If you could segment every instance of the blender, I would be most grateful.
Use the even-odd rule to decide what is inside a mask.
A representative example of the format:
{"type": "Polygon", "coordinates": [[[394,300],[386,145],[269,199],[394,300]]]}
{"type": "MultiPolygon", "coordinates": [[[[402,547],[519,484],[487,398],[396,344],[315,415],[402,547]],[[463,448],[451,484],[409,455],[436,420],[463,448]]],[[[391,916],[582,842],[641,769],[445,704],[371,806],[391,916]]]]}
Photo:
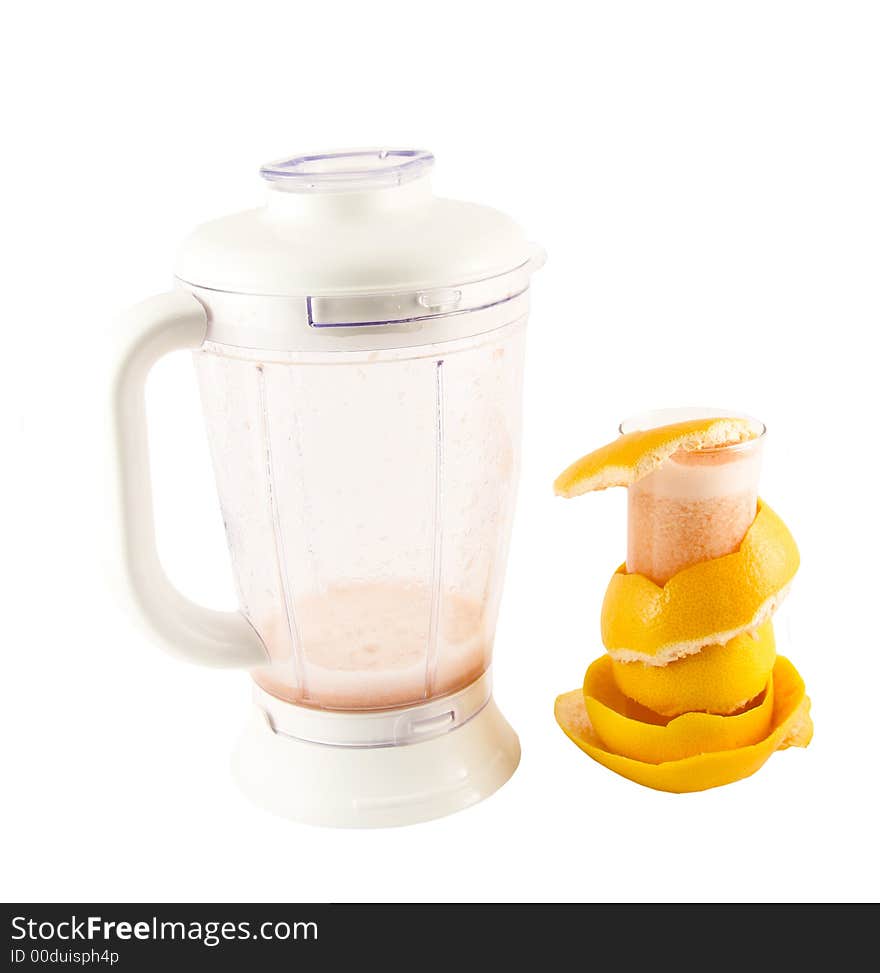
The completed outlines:
{"type": "Polygon", "coordinates": [[[520,458],[521,383],[530,276],[544,258],[508,217],[488,207],[433,196],[429,179],[434,157],[426,151],[385,149],[299,155],[261,168],[268,187],[264,206],[201,225],[185,242],[175,267],[175,289],[133,307],[121,320],[112,404],[124,573],[140,617],[165,646],[191,662],[250,669],[254,704],[232,763],[243,792],[266,809],[303,822],[346,827],[400,825],[445,815],[489,796],[511,776],[519,761],[519,741],[492,699],[490,664],[514,508],[520,458]],[[197,605],[174,588],[159,563],[154,532],[144,397],[145,378],[156,359],[177,348],[192,350],[240,610],[226,613],[197,605]]]}

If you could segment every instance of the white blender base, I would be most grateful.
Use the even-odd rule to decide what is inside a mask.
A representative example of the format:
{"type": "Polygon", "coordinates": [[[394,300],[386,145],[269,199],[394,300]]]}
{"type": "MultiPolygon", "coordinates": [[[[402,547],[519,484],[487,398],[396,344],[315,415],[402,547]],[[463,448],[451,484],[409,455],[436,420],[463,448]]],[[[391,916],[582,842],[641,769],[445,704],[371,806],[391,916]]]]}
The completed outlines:
{"type": "Polygon", "coordinates": [[[448,732],[424,741],[395,746],[351,747],[312,743],[274,731],[265,711],[255,704],[233,758],[233,774],[245,795],[267,811],[304,823],[334,827],[365,828],[402,826],[441,817],[470,806],[491,795],[509,779],[520,762],[519,739],[490,697],[485,706],[465,723],[448,732]]]}

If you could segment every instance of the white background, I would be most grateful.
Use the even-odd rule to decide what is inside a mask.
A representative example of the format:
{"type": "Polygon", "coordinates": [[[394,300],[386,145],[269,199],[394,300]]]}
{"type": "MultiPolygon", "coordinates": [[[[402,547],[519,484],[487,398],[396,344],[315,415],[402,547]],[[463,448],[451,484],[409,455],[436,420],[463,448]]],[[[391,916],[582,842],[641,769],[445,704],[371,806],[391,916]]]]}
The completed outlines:
{"type": "MultiPolygon", "coordinates": [[[[1,894],[10,900],[877,900],[877,699],[880,671],[877,617],[878,240],[880,236],[880,33],[876,5],[843,2],[543,3],[252,2],[19,4],[5,17],[0,66],[4,94],[2,167],[3,315],[2,733],[3,771],[1,894]],[[147,641],[113,593],[104,422],[107,340],[116,311],[169,285],[175,247],[194,224],[260,202],[259,163],[297,150],[371,144],[411,145],[435,151],[435,190],[509,211],[548,252],[549,262],[534,282],[528,356],[523,480],[496,650],[496,697],[521,737],[524,758],[515,778],[491,799],[455,817],[394,831],[338,832],[296,826],[251,808],[233,787],[227,760],[249,703],[248,676],[182,666],[147,641]],[[789,605],[792,655],[813,697],[816,734],[810,749],[777,753],[753,779],[699,795],[677,796],[642,789],[592,762],[565,739],[552,718],[554,696],[579,685],[586,664],[599,653],[598,612],[606,580],[623,555],[625,497],[621,490],[566,503],[553,497],[550,482],[569,461],[613,436],[620,417],[644,408],[682,404],[722,405],[759,415],[771,428],[762,491],[800,541],[803,564],[789,605]]],[[[189,361],[183,354],[159,365],[149,383],[161,548],[173,578],[192,595],[216,606],[230,605],[233,591],[189,361]]]]}

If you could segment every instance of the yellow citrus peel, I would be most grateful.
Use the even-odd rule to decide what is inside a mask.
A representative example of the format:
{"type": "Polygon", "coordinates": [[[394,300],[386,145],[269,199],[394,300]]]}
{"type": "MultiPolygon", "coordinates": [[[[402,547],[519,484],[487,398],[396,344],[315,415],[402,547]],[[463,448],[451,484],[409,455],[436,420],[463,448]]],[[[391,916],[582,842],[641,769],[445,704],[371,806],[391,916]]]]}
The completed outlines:
{"type": "MultiPolygon", "coordinates": [[[[554,715],[564,732],[591,757],[624,777],[658,790],[685,793],[723,785],[754,774],[776,750],[809,744],[813,729],[804,683],[788,659],[777,656],[771,619],[800,565],[797,545],[782,520],[764,503],[758,500],[757,515],[735,552],[681,569],[662,586],[621,566],[611,578],[602,607],[601,630],[607,654],[589,666],[582,688],[557,697],[554,715]]],[[[630,486],[657,469],[677,451],[683,460],[687,453],[745,442],[762,434],[763,428],[744,418],[699,419],[628,434],[580,459],[556,478],[555,489],[560,496],[572,497],[613,486],[630,486]]]]}
{"type": "Polygon", "coordinates": [[[758,437],[764,428],[749,419],[732,418],[705,418],[666,425],[652,429],[624,434],[614,441],[586,455],[567,468],[556,480],[554,486],[557,495],[570,498],[589,492],[616,486],[628,487],[655,470],[678,450],[710,449],[746,441],[758,437]]]}
{"type": "Polygon", "coordinates": [[[728,555],[692,565],[680,571],[661,587],[643,575],[626,573],[624,565],[611,578],[603,603],[601,617],[602,640],[607,651],[618,661],[641,661],[656,665],[664,665],[709,645],[727,643],[738,635],[757,627],[770,617],[784,596],[799,566],[799,554],[794,539],[781,519],[760,500],[757,514],[738,551],[728,555]]]}
{"type": "Polygon", "coordinates": [[[754,744],[765,738],[771,729],[774,691],[773,680],[767,678],[761,689],[761,698],[741,712],[726,716],[697,712],[688,712],[668,720],[631,700],[621,692],[615,680],[610,658],[606,655],[596,660],[588,669],[582,690],[588,719],[596,737],[609,752],[651,764],[675,761],[702,753],[734,749],[754,744]]]}
{"type": "Polygon", "coordinates": [[[670,717],[693,711],[724,715],[740,709],[765,689],[776,658],[776,649],[772,621],[767,621],[756,630],[736,636],[725,644],[708,645],[699,651],[663,666],[650,665],[642,662],[620,662],[609,657],[613,679],[622,693],[660,715],[670,717]]]}
{"type": "MultiPolygon", "coordinates": [[[[561,728],[576,745],[595,760],[624,777],[657,790],[679,793],[695,792],[734,782],[754,774],[775,751],[792,746],[806,747],[811,738],[813,728],[809,713],[810,705],[802,679],[789,661],[779,656],[773,670],[771,692],[772,709],[768,732],[756,742],[731,748],[693,752],[686,757],[678,754],[705,744],[711,732],[704,723],[691,724],[690,732],[674,733],[676,745],[667,751],[652,749],[650,742],[634,744],[652,757],[667,753],[675,755],[670,759],[648,760],[634,758],[609,749],[592,723],[582,690],[576,690],[559,696],[556,701],[555,716],[561,728]]],[[[654,730],[647,723],[636,732],[614,730],[632,740],[644,733],[646,741],[654,730]]],[[[739,720],[739,715],[715,718],[722,721],[739,720]]],[[[734,737],[725,731],[716,734],[714,739],[734,737]]],[[[664,727],[675,726],[683,716],[664,727]]]]}

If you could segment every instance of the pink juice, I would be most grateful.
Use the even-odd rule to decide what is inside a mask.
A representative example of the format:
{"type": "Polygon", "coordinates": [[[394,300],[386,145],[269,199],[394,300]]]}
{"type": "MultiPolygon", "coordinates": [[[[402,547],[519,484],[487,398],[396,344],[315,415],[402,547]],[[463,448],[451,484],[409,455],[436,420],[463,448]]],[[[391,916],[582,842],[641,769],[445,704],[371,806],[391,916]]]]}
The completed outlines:
{"type": "Polygon", "coordinates": [[[753,441],[715,449],[677,452],[660,468],[628,489],[627,571],[644,575],[663,586],[673,575],[693,564],[730,554],[737,550],[757,512],[757,488],[761,457],[761,441],[753,441]]]}
{"type": "Polygon", "coordinates": [[[482,604],[455,593],[442,590],[435,600],[427,586],[390,583],[335,584],[320,594],[308,595],[296,600],[295,623],[299,646],[299,662],[292,657],[253,672],[258,685],[279,698],[307,705],[315,699],[324,708],[353,709],[376,709],[417,703],[427,698],[465,688],[485,671],[492,653],[482,604]]]}

